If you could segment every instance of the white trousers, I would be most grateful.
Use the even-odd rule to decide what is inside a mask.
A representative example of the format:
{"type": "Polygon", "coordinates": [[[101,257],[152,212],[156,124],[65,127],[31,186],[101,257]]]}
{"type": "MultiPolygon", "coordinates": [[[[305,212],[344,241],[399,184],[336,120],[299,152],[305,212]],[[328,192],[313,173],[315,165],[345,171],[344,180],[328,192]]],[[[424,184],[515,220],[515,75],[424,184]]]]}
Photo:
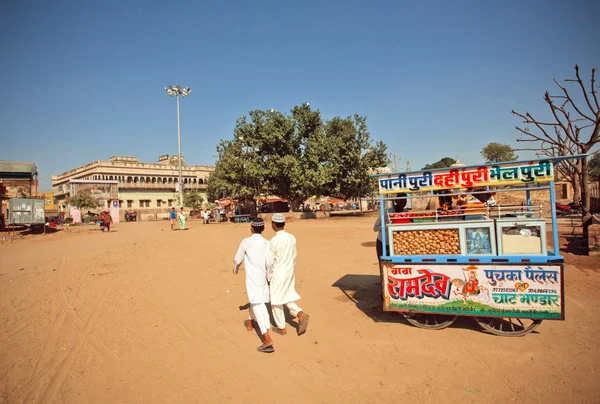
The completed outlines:
{"type": "Polygon", "coordinates": [[[256,321],[259,327],[261,335],[263,335],[269,330],[270,326],[270,320],[268,311],[266,305],[263,303],[259,303],[255,304],[251,304],[249,310],[249,319],[256,321]]]}
{"type": "MultiPolygon", "coordinates": [[[[281,329],[285,329],[285,318],[283,305],[272,305],[272,311],[274,320],[277,328],[281,329]]],[[[302,310],[295,302],[289,302],[285,304],[288,308],[292,316],[296,317],[302,310]]]]}

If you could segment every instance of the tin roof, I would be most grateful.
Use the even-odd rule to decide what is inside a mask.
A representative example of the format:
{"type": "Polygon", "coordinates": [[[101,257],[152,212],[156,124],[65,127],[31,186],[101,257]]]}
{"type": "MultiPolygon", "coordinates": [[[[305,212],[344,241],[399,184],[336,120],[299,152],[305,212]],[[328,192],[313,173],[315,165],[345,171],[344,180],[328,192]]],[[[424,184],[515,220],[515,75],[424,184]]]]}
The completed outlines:
{"type": "Polygon", "coordinates": [[[14,162],[10,161],[0,160],[0,177],[7,178],[24,178],[29,179],[32,174],[37,174],[37,168],[34,162],[14,162]]]}

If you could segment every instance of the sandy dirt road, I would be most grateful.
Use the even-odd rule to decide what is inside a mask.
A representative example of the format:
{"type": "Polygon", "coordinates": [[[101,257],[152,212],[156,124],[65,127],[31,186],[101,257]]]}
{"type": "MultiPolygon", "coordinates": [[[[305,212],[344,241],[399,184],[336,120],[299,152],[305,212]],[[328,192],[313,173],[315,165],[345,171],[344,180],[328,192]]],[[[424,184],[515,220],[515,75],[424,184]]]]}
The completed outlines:
{"type": "Polygon", "coordinates": [[[168,222],[117,223],[110,234],[101,234],[97,227],[72,229],[44,236],[32,236],[0,247],[0,403],[247,403],[270,402],[297,403],[439,402],[484,403],[509,402],[582,403],[599,402],[600,318],[600,260],[568,255],[566,276],[566,321],[545,321],[536,332],[521,338],[496,337],[483,333],[471,319],[465,319],[442,331],[426,331],[409,326],[395,313],[380,313],[378,276],[374,248],[373,218],[364,217],[290,222],[287,227],[298,239],[297,289],[302,298],[298,303],[312,316],[309,330],[303,337],[274,335],[276,353],[268,355],[254,351],[260,342],[255,332],[246,332],[242,323],[248,313],[238,308],[246,304],[243,270],[237,277],[231,273],[233,256],[241,239],[249,234],[248,224],[203,225],[192,220],[189,231],[170,231],[168,222]]]}

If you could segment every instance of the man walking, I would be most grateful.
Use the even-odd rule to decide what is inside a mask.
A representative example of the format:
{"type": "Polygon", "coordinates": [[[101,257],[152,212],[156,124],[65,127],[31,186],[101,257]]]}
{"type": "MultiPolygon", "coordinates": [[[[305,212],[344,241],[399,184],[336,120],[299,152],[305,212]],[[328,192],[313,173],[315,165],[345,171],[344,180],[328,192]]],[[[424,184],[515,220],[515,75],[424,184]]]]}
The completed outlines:
{"type": "Polygon", "coordinates": [[[170,213],[171,230],[175,231],[175,223],[177,216],[176,210],[175,207],[173,207],[170,213]]]}
{"type": "Polygon", "coordinates": [[[270,323],[269,314],[267,309],[265,303],[269,302],[269,294],[267,265],[269,258],[269,241],[264,238],[261,234],[264,230],[264,220],[260,218],[254,218],[251,223],[251,236],[242,240],[234,259],[234,267],[233,271],[236,275],[243,260],[246,273],[246,285],[247,293],[250,304],[249,315],[249,319],[244,322],[248,331],[252,331],[253,327],[253,319],[258,325],[262,338],[263,344],[256,349],[260,352],[269,353],[274,353],[273,342],[269,333],[270,323]]]}
{"type": "Polygon", "coordinates": [[[270,247],[272,263],[269,266],[271,282],[270,281],[271,302],[273,317],[277,328],[273,328],[275,332],[283,336],[288,332],[285,328],[285,318],[283,308],[284,305],[288,307],[292,316],[297,317],[299,325],[297,331],[299,336],[305,333],[308,325],[309,315],[304,313],[302,309],[296,305],[295,301],[301,299],[295,289],[295,280],[294,267],[297,255],[296,244],[296,240],[294,236],[284,230],[285,224],[285,216],[279,212],[272,216],[272,228],[276,233],[270,242],[270,247]]]}

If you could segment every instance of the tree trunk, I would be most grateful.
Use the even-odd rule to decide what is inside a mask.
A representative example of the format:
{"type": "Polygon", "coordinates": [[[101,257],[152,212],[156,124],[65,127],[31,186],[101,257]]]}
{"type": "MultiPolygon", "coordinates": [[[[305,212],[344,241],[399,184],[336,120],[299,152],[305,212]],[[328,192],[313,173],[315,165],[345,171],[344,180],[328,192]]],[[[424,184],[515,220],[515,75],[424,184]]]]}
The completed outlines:
{"type": "Polygon", "coordinates": [[[579,176],[576,174],[572,176],[571,182],[573,190],[572,200],[574,201],[578,201],[581,197],[581,190],[579,176]]]}
{"type": "Polygon", "coordinates": [[[300,196],[296,196],[296,197],[289,199],[291,206],[291,210],[294,212],[298,211],[300,204],[307,198],[300,196]]]}
{"type": "Polygon", "coordinates": [[[591,218],[592,218],[590,210],[591,200],[589,192],[588,173],[588,165],[587,158],[583,158],[581,166],[582,170],[581,175],[581,201],[582,205],[583,233],[583,237],[587,239],[588,237],[588,228],[591,223],[591,218]]]}

